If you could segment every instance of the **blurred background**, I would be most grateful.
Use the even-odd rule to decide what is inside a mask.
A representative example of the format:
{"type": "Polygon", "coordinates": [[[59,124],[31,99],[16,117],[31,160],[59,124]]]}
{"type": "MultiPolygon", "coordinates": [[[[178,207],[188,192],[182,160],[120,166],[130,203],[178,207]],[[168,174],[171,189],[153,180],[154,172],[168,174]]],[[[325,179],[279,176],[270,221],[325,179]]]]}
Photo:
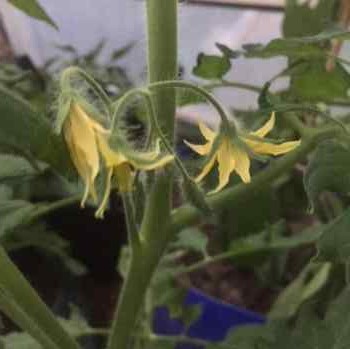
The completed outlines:
{"type": "MultiPolygon", "coordinates": [[[[80,55],[85,54],[104,41],[104,47],[98,58],[101,63],[105,63],[112,52],[131,43],[134,47],[118,62],[128,73],[135,84],[145,80],[146,53],[145,27],[143,10],[145,2],[138,0],[90,0],[78,1],[62,0],[58,2],[47,0],[39,1],[47,12],[55,21],[60,29],[57,31],[44,23],[34,20],[22,13],[6,2],[0,1],[0,8],[3,27],[6,33],[14,55],[28,55],[35,66],[43,66],[55,56],[62,55],[68,58],[72,53],[57,48],[68,45],[75,48],[80,55]]],[[[260,6],[280,3],[282,1],[254,1],[252,6],[237,6],[229,1],[223,1],[226,5],[222,5],[220,1],[197,1],[183,1],[180,6],[179,21],[179,51],[180,62],[186,79],[195,79],[191,72],[199,52],[218,54],[215,42],[224,44],[233,49],[238,49],[245,43],[266,43],[270,40],[280,36],[283,17],[282,7],[260,6]]],[[[233,68],[225,78],[230,80],[261,85],[284,67],[287,60],[281,57],[269,60],[241,59],[234,60],[233,68]]],[[[218,90],[218,97],[239,109],[256,106],[256,94],[238,89],[218,90]]],[[[182,111],[186,118],[206,118],[209,123],[215,124],[217,120],[206,108],[196,106],[196,108],[187,107],[182,111]]],[[[231,1],[235,3],[252,3],[251,1],[231,1]]]]}

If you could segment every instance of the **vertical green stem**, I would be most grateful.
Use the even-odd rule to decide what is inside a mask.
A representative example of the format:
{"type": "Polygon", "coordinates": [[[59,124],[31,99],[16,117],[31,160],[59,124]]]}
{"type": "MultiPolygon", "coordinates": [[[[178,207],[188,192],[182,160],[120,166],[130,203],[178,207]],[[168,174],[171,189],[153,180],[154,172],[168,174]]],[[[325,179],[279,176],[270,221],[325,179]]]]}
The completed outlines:
{"type": "MultiPolygon", "coordinates": [[[[140,235],[144,238],[140,247],[133,251],[128,275],[125,281],[111,330],[111,334],[108,343],[108,349],[130,349],[132,334],[149,284],[169,239],[169,232],[168,225],[170,221],[170,216],[172,197],[172,169],[170,168],[157,175],[155,182],[148,195],[147,203],[141,227],[140,235]]],[[[147,20],[148,48],[148,77],[149,83],[175,79],[177,75],[177,0],[146,0],[147,20]]],[[[174,126],[176,102],[174,89],[156,90],[153,96],[157,119],[162,130],[172,144],[174,137],[174,126]]]]}
{"type": "MultiPolygon", "coordinates": [[[[147,19],[148,41],[148,77],[149,83],[153,83],[161,81],[173,80],[177,78],[178,69],[177,62],[177,0],[147,0],[147,19]]],[[[174,133],[175,97],[175,89],[157,90],[154,96],[156,111],[160,125],[168,138],[172,140],[174,133]]]]}

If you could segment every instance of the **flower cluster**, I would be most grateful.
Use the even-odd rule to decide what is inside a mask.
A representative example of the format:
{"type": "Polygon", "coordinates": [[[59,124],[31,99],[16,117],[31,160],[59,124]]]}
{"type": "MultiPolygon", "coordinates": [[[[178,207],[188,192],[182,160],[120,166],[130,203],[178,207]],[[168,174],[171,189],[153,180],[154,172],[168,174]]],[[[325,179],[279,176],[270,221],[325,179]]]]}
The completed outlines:
{"type": "MultiPolygon", "coordinates": [[[[95,201],[99,201],[95,186],[96,177],[101,173],[105,174],[105,188],[96,213],[96,217],[102,217],[107,206],[111,190],[115,187],[122,193],[133,191],[134,173],[139,170],[147,171],[159,169],[172,162],[175,157],[171,154],[161,154],[159,139],[154,149],[148,152],[140,152],[130,148],[123,138],[115,131],[107,129],[94,119],[78,101],[71,101],[67,115],[63,123],[63,133],[75,168],[85,184],[85,189],[81,204],[83,208],[89,196],[95,201]]],[[[217,187],[209,193],[216,193],[224,188],[229,182],[230,176],[234,171],[245,184],[251,182],[250,165],[252,156],[271,155],[275,156],[284,154],[294,149],[300,144],[300,140],[285,142],[278,144],[272,143],[263,138],[273,129],[275,122],[275,116],[273,112],[268,121],[257,131],[239,135],[222,126],[219,132],[215,132],[202,123],[199,123],[200,132],[206,140],[205,144],[198,145],[184,141],[190,148],[200,155],[207,157],[205,166],[194,181],[199,182],[211,171],[217,161],[218,165],[219,181],[217,187]]]]}

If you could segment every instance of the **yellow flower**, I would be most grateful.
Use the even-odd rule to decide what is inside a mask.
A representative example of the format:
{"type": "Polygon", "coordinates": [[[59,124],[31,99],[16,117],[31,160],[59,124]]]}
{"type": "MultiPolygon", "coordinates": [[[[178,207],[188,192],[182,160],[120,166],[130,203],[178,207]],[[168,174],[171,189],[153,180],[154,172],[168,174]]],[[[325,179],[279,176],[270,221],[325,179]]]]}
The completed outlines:
{"type": "Polygon", "coordinates": [[[108,142],[106,135],[102,133],[98,135],[98,143],[100,151],[104,160],[107,171],[107,179],[105,193],[99,208],[96,213],[96,217],[102,217],[106,207],[112,186],[112,177],[115,176],[118,188],[120,192],[128,192],[132,190],[134,175],[134,169],[148,171],[163,167],[174,159],[173,155],[161,155],[159,141],[157,142],[155,151],[138,153],[129,149],[127,149],[120,144],[116,151],[111,148],[108,142]]]}
{"type": "Polygon", "coordinates": [[[110,131],[106,130],[97,122],[92,119],[78,103],[72,103],[68,116],[64,123],[63,130],[66,142],[68,146],[72,160],[80,176],[84,180],[85,186],[85,190],[81,204],[83,208],[89,195],[97,201],[97,196],[94,184],[97,176],[101,171],[101,158],[107,171],[107,175],[105,192],[103,198],[96,215],[102,217],[107,204],[110,192],[112,188],[112,178],[115,177],[117,186],[120,192],[127,192],[132,190],[135,170],[153,170],[164,166],[173,160],[173,155],[162,155],[160,149],[159,141],[157,142],[155,151],[149,152],[137,152],[131,150],[121,141],[115,146],[116,150],[110,146],[109,142],[111,136],[110,131]]]}
{"type": "Polygon", "coordinates": [[[81,206],[84,207],[86,200],[90,194],[96,201],[97,197],[94,182],[100,170],[100,165],[98,147],[97,143],[96,132],[104,132],[103,128],[96,122],[87,115],[80,105],[76,103],[71,103],[69,114],[63,125],[63,132],[70,154],[71,158],[78,173],[85,183],[85,191],[81,202],[81,206]]]}
{"type": "Polygon", "coordinates": [[[251,182],[250,169],[250,159],[248,155],[247,146],[252,153],[258,154],[279,155],[284,154],[294,149],[300,144],[300,140],[296,141],[285,142],[280,144],[271,144],[262,140],[273,128],[275,123],[275,115],[273,112],[270,118],[261,128],[254,132],[249,133],[248,136],[244,136],[240,137],[238,142],[232,139],[228,135],[224,134],[220,135],[211,130],[203,123],[199,122],[199,129],[203,136],[207,140],[207,144],[199,145],[192,144],[186,141],[185,142],[191,149],[202,156],[210,154],[209,158],[201,173],[196,177],[196,182],[201,181],[211,170],[217,160],[219,173],[219,183],[215,190],[210,193],[215,193],[219,191],[227,185],[232,172],[236,172],[245,184],[251,182]],[[243,145],[239,145],[239,141],[245,142],[243,145]],[[216,150],[213,149],[214,143],[216,150]],[[218,139],[218,144],[215,143],[218,139]]]}

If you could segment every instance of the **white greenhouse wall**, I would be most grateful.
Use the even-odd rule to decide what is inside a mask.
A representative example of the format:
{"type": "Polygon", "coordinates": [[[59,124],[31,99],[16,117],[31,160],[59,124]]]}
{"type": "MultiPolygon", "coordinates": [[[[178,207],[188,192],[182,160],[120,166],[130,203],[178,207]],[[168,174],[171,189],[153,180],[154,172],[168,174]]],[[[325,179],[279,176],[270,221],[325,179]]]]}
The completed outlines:
{"type": "MultiPolygon", "coordinates": [[[[42,5],[60,28],[58,32],[44,23],[33,20],[24,15],[4,1],[0,0],[0,9],[6,29],[16,53],[21,54],[29,54],[37,65],[41,65],[48,59],[58,53],[55,44],[69,44],[75,46],[82,53],[87,52],[102,39],[106,39],[107,43],[105,53],[107,54],[131,41],[136,41],[137,44],[131,53],[122,63],[129,71],[135,80],[139,81],[143,79],[146,61],[144,27],[144,1],[138,0],[39,0],[42,5]]],[[[283,14],[276,12],[261,12],[244,9],[197,6],[182,3],[180,7],[179,20],[179,31],[180,61],[186,70],[186,77],[191,79],[190,71],[195,63],[198,52],[216,53],[215,42],[221,42],[235,48],[239,48],[244,43],[266,42],[280,35],[280,28],[283,14]]],[[[258,84],[262,84],[277,72],[284,66],[285,62],[283,58],[263,61],[259,60],[238,60],[233,62],[234,67],[227,78],[237,81],[258,84]]],[[[255,106],[257,96],[247,92],[232,90],[219,91],[219,97],[238,108],[255,106]]]]}

